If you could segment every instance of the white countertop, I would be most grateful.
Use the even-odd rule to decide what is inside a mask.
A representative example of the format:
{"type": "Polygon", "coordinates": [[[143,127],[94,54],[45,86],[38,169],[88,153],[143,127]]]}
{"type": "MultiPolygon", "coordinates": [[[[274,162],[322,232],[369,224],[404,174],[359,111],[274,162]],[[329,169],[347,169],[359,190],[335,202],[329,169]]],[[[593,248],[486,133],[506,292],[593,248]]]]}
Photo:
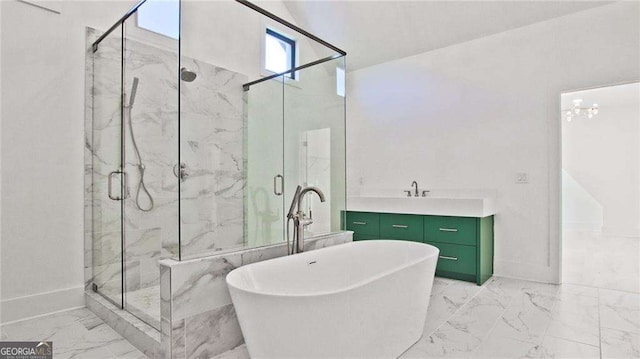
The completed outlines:
{"type": "Polygon", "coordinates": [[[481,218],[496,214],[493,198],[487,197],[472,198],[452,197],[347,197],[347,210],[352,211],[392,213],[427,215],[456,216],[465,217],[477,217],[481,218]]]}

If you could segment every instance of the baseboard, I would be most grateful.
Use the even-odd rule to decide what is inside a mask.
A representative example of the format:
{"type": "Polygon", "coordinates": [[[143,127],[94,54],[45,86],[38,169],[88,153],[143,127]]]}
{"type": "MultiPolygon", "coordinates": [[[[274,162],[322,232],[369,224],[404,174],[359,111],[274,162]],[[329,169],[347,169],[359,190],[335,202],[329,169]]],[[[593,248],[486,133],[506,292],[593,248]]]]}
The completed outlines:
{"type": "Polygon", "coordinates": [[[48,292],[41,293],[4,300],[0,303],[2,316],[0,319],[0,323],[4,324],[24,320],[49,314],[85,306],[84,299],[84,289],[82,285],[77,287],[48,292]]]}
{"type": "Polygon", "coordinates": [[[559,284],[558,271],[551,267],[535,265],[530,263],[526,263],[500,260],[494,260],[494,276],[544,283],[555,284],[559,284]]]}

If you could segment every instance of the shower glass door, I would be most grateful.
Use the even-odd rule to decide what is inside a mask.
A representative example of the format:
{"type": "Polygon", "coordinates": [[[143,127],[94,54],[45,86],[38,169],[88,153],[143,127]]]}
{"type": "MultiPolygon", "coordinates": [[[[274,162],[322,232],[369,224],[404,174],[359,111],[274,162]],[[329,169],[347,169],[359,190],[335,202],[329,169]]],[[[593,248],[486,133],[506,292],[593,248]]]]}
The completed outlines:
{"type": "Polygon", "coordinates": [[[284,94],[284,75],[255,85],[245,92],[247,106],[245,115],[247,123],[246,128],[247,174],[245,219],[246,223],[245,240],[246,246],[251,248],[281,243],[285,237],[285,219],[288,202],[285,203],[285,183],[290,186],[297,182],[284,177],[284,160],[283,151],[284,133],[283,110],[284,94]]]}
{"type": "Polygon", "coordinates": [[[344,83],[345,58],[341,57],[297,71],[298,81],[294,84],[284,84],[284,167],[286,181],[285,194],[285,203],[291,203],[297,185],[318,187],[325,195],[326,200],[322,203],[317,195],[311,194],[305,196],[302,208],[305,214],[313,219],[312,223],[304,228],[306,238],[329,233],[341,230],[342,218],[346,206],[345,119],[345,100],[344,83]]]}
{"type": "MultiPolygon", "coordinates": [[[[123,226],[124,308],[151,326],[160,329],[160,275],[159,260],[167,258],[177,258],[178,221],[177,217],[178,179],[174,173],[178,168],[177,136],[178,132],[178,94],[177,90],[178,72],[178,40],[157,34],[145,32],[136,25],[136,16],[130,16],[124,23],[123,60],[123,139],[124,169],[128,194],[123,201],[123,226]],[[159,41],[153,45],[147,41],[154,39],[159,41]]],[[[175,17],[174,21],[164,18],[166,24],[178,24],[178,1],[163,1],[162,6],[174,5],[173,11],[166,12],[166,17],[175,17]]],[[[158,2],[149,1],[140,6],[138,13],[146,11],[148,6],[157,6],[158,2]]]]}
{"type": "Polygon", "coordinates": [[[93,55],[93,96],[91,105],[93,110],[92,123],[91,155],[92,159],[92,186],[91,191],[92,199],[92,251],[91,255],[93,274],[93,290],[98,292],[118,306],[123,306],[122,288],[123,284],[122,241],[122,200],[125,195],[123,183],[122,158],[122,109],[121,105],[122,77],[122,27],[118,27],[106,37],[93,55]]]}

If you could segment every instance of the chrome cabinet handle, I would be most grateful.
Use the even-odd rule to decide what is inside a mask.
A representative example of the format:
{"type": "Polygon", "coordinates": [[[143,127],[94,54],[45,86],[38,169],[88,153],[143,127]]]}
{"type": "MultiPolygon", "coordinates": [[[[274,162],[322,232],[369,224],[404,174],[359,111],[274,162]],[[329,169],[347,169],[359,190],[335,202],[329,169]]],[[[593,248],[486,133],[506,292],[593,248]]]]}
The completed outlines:
{"type": "Polygon", "coordinates": [[[409,227],[410,226],[406,225],[393,224],[392,227],[397,228],[403,228],[405,229],[409,227]]]}
{"type": "Polygon", "coordinates": [[[457,232],[458,230],[459,229],[451,228],[439,228],[440,231],[449,232],[457,232]]]}
{"type": "Polygon", "coordinates": [[[283,176],[279,174],[275,176],[273,180],[273,190],[275,195],[279,196],[283,194],[282,187],[283,189],[283,176]],[[280,190],[278,190],[277,185],[278,179],[280,179],[280,190]]]}
{"type": "Polygon", "coordinates": [[[359,222],[355,221],[357,222],[352,222],[353,224],[358,225],[365,225],[368,223],[364,222],[359,222]]]}
{"type": "Polygon", "coordinates": [[[449,260],[456,261],[459,259],[457,257],[441,256],[438,257],[441,259],[449,260]]]}

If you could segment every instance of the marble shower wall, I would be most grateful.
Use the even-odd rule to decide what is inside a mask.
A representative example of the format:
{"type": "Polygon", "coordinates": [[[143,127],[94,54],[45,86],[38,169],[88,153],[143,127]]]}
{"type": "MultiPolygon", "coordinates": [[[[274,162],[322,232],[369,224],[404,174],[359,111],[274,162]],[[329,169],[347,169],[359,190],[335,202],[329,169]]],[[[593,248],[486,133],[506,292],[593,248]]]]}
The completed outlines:
{"type": "Polygon", "coordinates": [[[215,252],[244,247],[243,221],[244,207],[244,191],[246,179],[244,159],[244,93],[242,85],[248,81],[247,76],[192,59],[184,58],[181,65],[198,74],[193,82],[180,81],[180,148],[181,162],[185,164],[189,176],[181,183],[180,206],[180,242],[182,259],[206,256],[215,252]]]}
{"type": "MultiPolygon", "coordinates": [[[[161,311],[162,315],[161,334],[163,358],[211,358],[236,347],[244,342],[240,328],[225,280],[227,274],[234,269],[244,265],[287,255],[286,243],[278,244],[185,261],[165,260],[161,261],[161,311]]],[[[344,231],[307,239],[305,245],[307,251],[345,243],[352,241],[352,232],[344,231]]]]}
{"type": "MultiPolygon", "coordinates": [[[[122,273],[120,216],[122,212],[125,238],[125,283],[127,291],[159,286],[159,259],[178,258],[178,236],[182,236],[182,254],[187,257],[204,256],[211,252],[243,246],[244,170],[243,139],[244,128],[242,84],[248,81],[245,76],[197,60],[182,58],[182,64],[197,74],[195,82],[178,82],[178,51],[165,50],[127,38],[125,42],[124,65],[124,80],[125,104],[129,103],[134,77],[139,79],[135,101],[131,109],[131,124],[126,109],[122,118],[120,110],[121,96],[121,39],[119,31],[115,31],[99,44],[97,53],[87,50],[87,81],[85,131],[85,271],[86,289],[93,282],[99,283],[100,291],[119,302],[122,273]],[[118,169],[121,155],[120,136],[124,124],[125,170],[129,195],[123,202],[108,199],[108,174],[118,169]],[[153,207],[148,213],[138,208],[136,201],[140,172],[132,140],[133,132],[145,169],[144,182],[153,200],[153,207]],[[174,173],[179,151],[190,175],[181,184],[174,173]],[[178,85],[181,91],[179,108],[178,103],[178,85]],[[182,213],[178,219],[178,205],[182,213]]],[[[95,30],[87,28],[87,45],[91,44],[100,34],[95,30]]],[[[139,203],[144,209],[150,206],[149,198],[141,190],[139,203]]]]}

